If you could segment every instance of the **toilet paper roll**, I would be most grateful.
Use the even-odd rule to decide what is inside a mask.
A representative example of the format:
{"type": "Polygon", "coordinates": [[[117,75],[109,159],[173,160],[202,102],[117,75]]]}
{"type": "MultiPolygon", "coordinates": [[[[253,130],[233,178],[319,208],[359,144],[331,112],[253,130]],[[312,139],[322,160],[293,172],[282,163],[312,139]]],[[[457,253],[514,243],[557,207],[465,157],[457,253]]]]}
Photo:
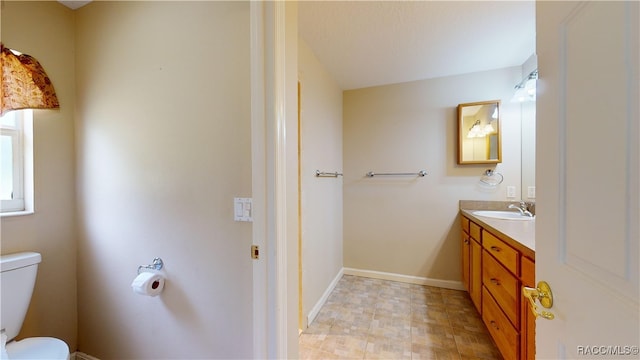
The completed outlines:
{"type": "Polygon", "coordinates": [[[162,292],[164,285],[165,280],[160,274],[149,272],[143,272],[136,277],[133,281],[131,285],[134,292],[142,295],[151,296],[157,296],[162,292]]]}

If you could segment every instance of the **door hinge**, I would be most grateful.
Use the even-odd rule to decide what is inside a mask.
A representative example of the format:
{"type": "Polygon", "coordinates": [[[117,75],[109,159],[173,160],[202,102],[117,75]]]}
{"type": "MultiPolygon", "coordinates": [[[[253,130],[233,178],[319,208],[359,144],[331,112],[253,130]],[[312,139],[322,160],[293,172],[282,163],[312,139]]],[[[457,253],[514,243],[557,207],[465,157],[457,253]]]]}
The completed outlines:
{"type": "Polygon", "coordinates": [[[251,248],[251,255],[252,259],[259,259],[259,246],[255,245],[252,245],[251,248]]]}

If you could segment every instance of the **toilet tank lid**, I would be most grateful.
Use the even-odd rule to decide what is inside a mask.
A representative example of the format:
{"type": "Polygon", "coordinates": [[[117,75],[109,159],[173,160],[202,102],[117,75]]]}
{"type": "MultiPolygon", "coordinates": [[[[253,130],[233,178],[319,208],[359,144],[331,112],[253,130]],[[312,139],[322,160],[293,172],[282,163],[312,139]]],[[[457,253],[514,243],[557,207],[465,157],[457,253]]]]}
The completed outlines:
{"type": "Polygon", "coordinates": [[[3,272],[37,264],[41,262],[41,254],[34,252],[23,252],[17,253],[4,255],[0,256],[0,272],[3,272]]]}

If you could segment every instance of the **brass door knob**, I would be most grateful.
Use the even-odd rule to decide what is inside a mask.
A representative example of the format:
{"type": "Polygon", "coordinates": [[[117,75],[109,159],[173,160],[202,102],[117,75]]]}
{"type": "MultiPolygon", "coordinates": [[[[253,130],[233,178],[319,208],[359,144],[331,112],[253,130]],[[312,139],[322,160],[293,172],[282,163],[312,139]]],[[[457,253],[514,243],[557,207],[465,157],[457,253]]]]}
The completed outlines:
{"type": "Polygon", "coordinates": [[[554,319],[554,314],[548,311],[544,310],[539,312],[535,301],[538,300],[543,307],[548,309],[552,307],[553,303],[553,296],[550,287],[548,283],[544,281],[539,281],[536,288],[524,287],[522,288],[522,292],[524,296],[528,299],[531,309],[536,318],[539,316],[544,318],[550,320],[554,319]]]}

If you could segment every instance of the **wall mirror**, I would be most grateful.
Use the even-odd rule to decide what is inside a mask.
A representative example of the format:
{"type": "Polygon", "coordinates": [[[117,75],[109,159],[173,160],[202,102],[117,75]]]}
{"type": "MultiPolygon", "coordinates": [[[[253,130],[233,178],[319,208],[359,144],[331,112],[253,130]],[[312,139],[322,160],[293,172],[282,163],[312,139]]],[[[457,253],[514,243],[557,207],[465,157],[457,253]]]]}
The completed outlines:
{"type": "Polygon", "coordinates": [[[480,102],[460,104],[458,106],[458,164],[495,164],[501,162],[502,151],[500,113],[500,100],[493,100],[480,102]]]}

